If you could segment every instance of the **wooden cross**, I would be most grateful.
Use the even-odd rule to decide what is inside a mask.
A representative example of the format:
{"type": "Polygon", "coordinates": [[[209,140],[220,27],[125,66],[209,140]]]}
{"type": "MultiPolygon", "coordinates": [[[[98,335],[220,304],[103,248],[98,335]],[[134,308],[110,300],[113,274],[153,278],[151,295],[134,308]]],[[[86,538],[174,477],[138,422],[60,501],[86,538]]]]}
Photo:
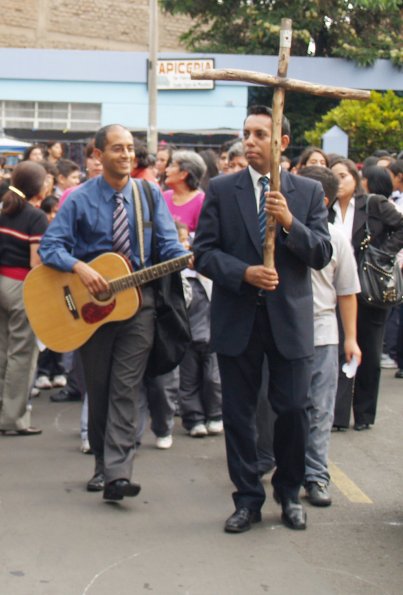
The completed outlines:
{"type": "MultiPolygon", "coordinates": [[[[278,69],[277,76],[273,76],[257,72],[232,69],[211,69],[191,74],[191,79],[228,80],[248,82],[275,87],[272,108],[272,133],[271,152],[270,189],[280,191],[280,184],[281,137],[282,137],[281,127],[284,105],[285,91],[297,91],[315,95],[346,99],[368,100],[371,96],[369,91],[321,85],[286,78],[290,54],[292,31],[292,19],[281,19],[278,69]]],[[[266,233],[264,245],[264,265],[271,268],[275,267],[274,258],[276,219],[272,216],[267,217],[266,233]]]]}

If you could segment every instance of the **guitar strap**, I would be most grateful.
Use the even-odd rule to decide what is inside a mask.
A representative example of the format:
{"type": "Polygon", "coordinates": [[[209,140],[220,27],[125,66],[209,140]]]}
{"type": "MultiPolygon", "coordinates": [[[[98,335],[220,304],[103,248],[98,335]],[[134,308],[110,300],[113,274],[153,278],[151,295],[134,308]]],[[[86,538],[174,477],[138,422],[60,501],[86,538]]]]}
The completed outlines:
{"type": "Polygon", "coordinates": [[[145,261],[144,252],[144,235],[143,212],[140,194],[136,181],[132,180],[133,195],[133,199],[136,217],[136,228],[139,247],[140,268],[144,268],[145,261]]]}

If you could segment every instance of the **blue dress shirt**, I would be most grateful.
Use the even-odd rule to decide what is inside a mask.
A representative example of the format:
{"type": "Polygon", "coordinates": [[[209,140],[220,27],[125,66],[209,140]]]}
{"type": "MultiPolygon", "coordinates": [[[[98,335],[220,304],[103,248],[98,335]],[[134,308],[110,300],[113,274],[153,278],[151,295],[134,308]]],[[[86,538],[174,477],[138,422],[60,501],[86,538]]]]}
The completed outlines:
{"type": "MultiPolygon", "coordinates": [[[[39,253],[43,263],[63,271],[70,272],[75,263],[79,260],[87,262],[103,253],[112,251],[112,236],[113,214],[115,205],[113,197],[116,191],[105,180],[103,176],[98,176],[80,186],[68,197],[42,238],[39,249],[39,253]]],[[[151,183],[154,206],[154,221],[158,253],[161,261],[188,254],[180,243],[174,222],[159,188],[151,183]]],[[[140,268],[140,260],[135,219],[132,184],[131,178],[122,190],[129,221],[132,264],[135,269],[140,268]]],[[[148,204],[141,185],[139,185],[143,212],[145,265],[151,266],[151,240],[152,232],[148,204]]]]}

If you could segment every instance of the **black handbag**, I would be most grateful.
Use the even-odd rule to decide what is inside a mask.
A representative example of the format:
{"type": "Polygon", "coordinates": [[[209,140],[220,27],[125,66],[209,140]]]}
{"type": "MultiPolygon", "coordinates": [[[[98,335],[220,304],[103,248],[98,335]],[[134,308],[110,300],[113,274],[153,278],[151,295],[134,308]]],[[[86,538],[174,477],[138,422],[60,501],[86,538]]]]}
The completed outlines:
{"type": "Polygon", "coordinates": [[[369,208],[370,196],[368,196],[366,204],[366,235],[360,246],[360,251],[358,261],[358,271],[361,287],[361,292],[359,295],[359,299],[369,305],[380,308],[387,308],[391,306],[399,305],[403,300],[403,279],[401,270],[399,264],[395,255],[383,251],[370,244],[371,236],[368,223],[369,217],[369,208]]]}
{"type": "MultiPolygon", "coordinates": [[[[191,334],[183,290],[182,280],[179,272],[174,272],[153,282],[156,311],[154,339],[146,370],[146,375],[153,377],[164,374],[174,369],[182,360],[191,341],[191,334]]],[[[152,255],[153,263],[158,263],[158,257],[154,224],[154,204],[150,186],[146,180],[142,180],[142,184],[148,203],[152,225],[152,255]]]]}

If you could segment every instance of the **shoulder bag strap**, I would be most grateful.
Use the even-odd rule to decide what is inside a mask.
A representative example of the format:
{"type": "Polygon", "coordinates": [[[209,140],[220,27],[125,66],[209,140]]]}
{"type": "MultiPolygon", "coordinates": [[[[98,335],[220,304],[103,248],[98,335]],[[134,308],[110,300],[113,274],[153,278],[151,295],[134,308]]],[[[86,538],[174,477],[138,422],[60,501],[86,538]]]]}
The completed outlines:
{"type": "Polygon", "coordinates": [[[159,258],[158,257],[158,253],[156,239],[154,219],[154,201],[150,185],[148,181],[142,178],[141,182],[147,201],[149,209],[150,216],[150,220],[152,223],[152,258],[153,264],[158,262],[159,258]]]}
{"type": "Polygon", "coordinates": [[[372,194],[368,194],[370,195],[366,195],[365,216],[365,228],[366,234],[364,238],[361,243],[361,246],[365,248],[369,245],[371,238],[371,234],[369,226],[369,204],[372,194]]]}
{"type": "Polygon", "coordinates": [[[136,182],[132,179],[133,199],[136,217],[136,228],[138,240],[139,247],[139,251],[140,265],[143,269],[145,264],[144,251],[144,236],[143,213],[141,199],[138,187],[136,182]]]}

